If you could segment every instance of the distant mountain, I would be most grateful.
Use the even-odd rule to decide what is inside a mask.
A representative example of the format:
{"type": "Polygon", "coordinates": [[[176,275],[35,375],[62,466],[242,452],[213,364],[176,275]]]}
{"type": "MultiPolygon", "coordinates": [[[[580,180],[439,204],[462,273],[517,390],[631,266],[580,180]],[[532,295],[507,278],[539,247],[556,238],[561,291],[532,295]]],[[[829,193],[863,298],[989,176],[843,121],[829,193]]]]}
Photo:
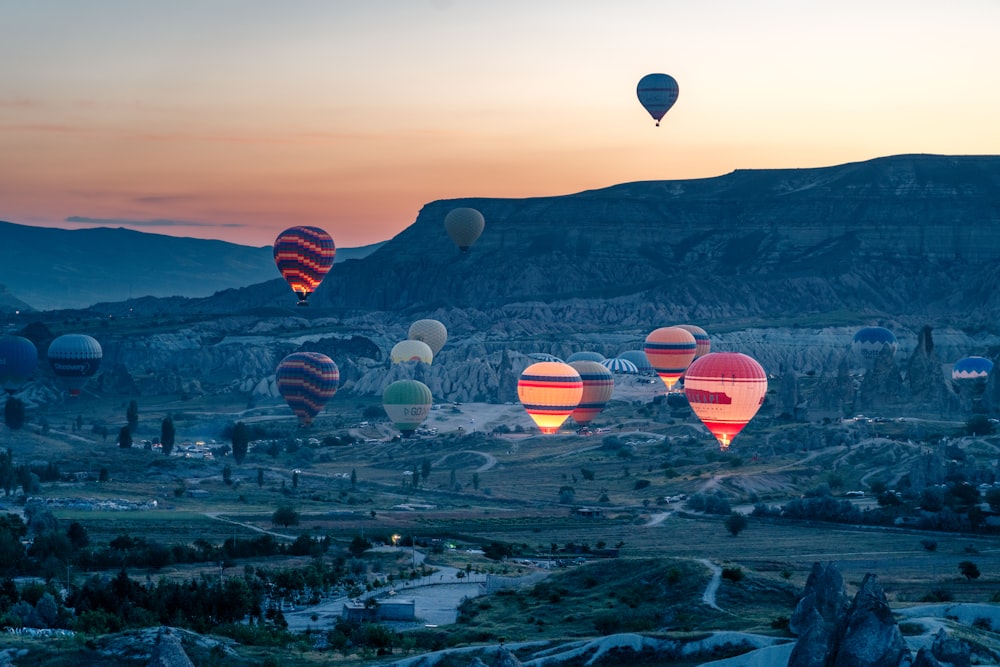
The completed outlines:
{"type": "Polygon", "coordinates": [[[9,291],[5,285],[0,284],[0,313],[29,312],[34,310],[30,305],[19,299],[9,291]]]}
{"type": "Polygon", "coordinates": [[[719,321],[797,319],[838,312],[994,326],[1000,318],[1000,162],[1000,156],[901,155],[823,168],[740,170],[717,178],[629,183],[571,195],[528,199],[470,199],[435,201],[424,206],[415,222],[364,260],[338,266],[311,299],[316,306],[415,312],[444,308],[486,310],[533,302],[598,304],[602,307],[580,307],[582,317],[611,326],[654,309],[672,320],[719,321]],[[458,205],[479,208],[486,220],[485,232],[467,254],[460,253],[444,233],[443,218],[458,205]]]}
{"type": "MultiPolygon", "coordinates": [[[[100,302],[117,302],[146,296],[163,297],[175,296],[204,297],[219,291],[263,282],[278,276],[271,246],[253,247],[218,241],[176,237],[146,233],[120,228],[101,228],[74,230],[43,228],[0,221],[0,284],[4,284],[11,295],[37,310],[84,308],[100,302]]],[[[359,248],[337,248],[337,262],[364,257],[381,244],[359,248]]]]}

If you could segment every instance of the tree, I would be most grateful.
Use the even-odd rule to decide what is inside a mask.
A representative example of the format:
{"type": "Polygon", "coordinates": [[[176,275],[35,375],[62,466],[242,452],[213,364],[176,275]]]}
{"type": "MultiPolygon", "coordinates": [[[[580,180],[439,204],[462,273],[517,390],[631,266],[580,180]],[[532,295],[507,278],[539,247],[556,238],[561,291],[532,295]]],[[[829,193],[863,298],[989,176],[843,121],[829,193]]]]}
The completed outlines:
{"type": "Polygon", "coordinates": [[[735,537],[747,527],[748,521],[744,515],[737,512],[733,512],[728,515],[724,521],[725,526],[731,535],[735,537]]]}
{"type": "Polygon", "coordinates": [[[9,396],[6,402],[5,409],[5,423],[9,429],[16,430],[22,428],[25,422],[25,407],[23,401],[12,396],[9,396]]]}
{"type": "Polygon", "coordinates": [[[994,425],[989,420],[986,415],[980,414],[976,414],[968,418],[966,422],[965,429],[967,434],[975,436],[982,435],[991,435],[994,431],[994,425]]]}
{"type": "Polygon", "coordinates": [[[293,471],[292,480],[292,486],[293,490],[298,488],[299,480],[299,472],[300,471],[297,470],[293,471]]]}
{"type": "Polygon", "coordinates": [[[123,449],[131,448],[133,443],[131,432],[128,426],[123,426],[120,430],[118,438],[118,446],[123,449]]]}
{"type": "Polygon", "coordinates": [[[231,440],[232,444],[232,451],[234,459],[239,466],[245,459],[248,451],[249,443],[249,431],[243,421],[237,421],[233,428],[231,440]]]}
{"type": "Polygon", "coordinates": [[[991,510],[996,511],[1000,511],[1000,488],[992,488],[985,492],[985,500],[989,505],[991,510]]]}
{"type": "Polygon", "coordinates": [[[352,488],[356,487],[357,483],[357,475],[356,470],[352,467],[350,479],[352,488]]]}
{"type": "Polygon", "coordinates": [[[264,468],[257,468],[257,481],[258,487],[262,487],[264,483],[264,468]]]}
{"type": "Polygon", "coordinates": [[[430,461],[426,458],[424,458],[421,463],[421,471],[422,477],[425,481],[429,479],[429,477],[431,470],[431,465],[430,461]]]}
{"type": "Polygon", "coordinates": [[[73,521],[67,529],[66,534],[74,549],[78,550],[84,548],[89,545],[89,535],[87,529],[77,521],[73,521]]]}
{"type": "Polygon", "coordinates": [[[131,433],[137,432],[139,415],[138,404],[134,399],[129,402],[126,415],[128,427],[131,433]]]}
{"type": "Polygon", "coordinates": [[[367,549],[371,548],[372,544],[361,536],[356,535],[352,540],[348,548],[351,554],[357,558],[361,556],[367,549]]]}
{"type": "Polygon", "coordinates": [[[223,469],[222,476],[223,482],[227,485],[232,485],[232,470],[230,465],[226,464],[223,469]]]}
{"type": "Polygon", "coordinates": [[[161,421],[161,444],[163,454],[169,456],[174,446],[176,433],[172,418],[169,414],[161,421]]]}
{"type": "Polygon", "coordinates": [[[480,483],[479,473],[473,473],[472,478],[472,484],[474,489],[478,491],[480,483]]]}
{"type": "Polygon", "coordinates": [[[958,564],[960,573],[970,581],[979,577],[981,573],[977,565],[971,561],[963,561],[958,564]]]}
{"type": "Polygon", "coordinates": [[[283,504],[276,509],[272,516],[272,524],[287,527],[293,525],[298,525],[299,521],[299,513],[290,504],[283,504]]]}

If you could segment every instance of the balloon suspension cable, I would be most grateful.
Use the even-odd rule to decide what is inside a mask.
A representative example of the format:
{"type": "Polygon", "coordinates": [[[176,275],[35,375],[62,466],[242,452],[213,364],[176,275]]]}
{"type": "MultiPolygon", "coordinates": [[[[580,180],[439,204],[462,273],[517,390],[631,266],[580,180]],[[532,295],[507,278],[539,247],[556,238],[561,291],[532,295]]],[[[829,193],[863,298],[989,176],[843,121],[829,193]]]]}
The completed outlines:
{"type": "Polygon", "coordinates": [[[658,120],[655,124],[656,127],[659,127],[660,126],[660,122],[658,120]]]}

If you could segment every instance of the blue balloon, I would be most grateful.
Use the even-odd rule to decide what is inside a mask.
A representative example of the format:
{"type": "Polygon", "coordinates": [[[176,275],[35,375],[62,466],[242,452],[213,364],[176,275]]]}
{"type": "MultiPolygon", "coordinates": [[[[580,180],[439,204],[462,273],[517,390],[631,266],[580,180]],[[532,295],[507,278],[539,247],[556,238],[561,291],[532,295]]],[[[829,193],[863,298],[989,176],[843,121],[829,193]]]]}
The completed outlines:
{"type": "Polygon", "coordinates": [[[854,336],[852,342],[852,350],[862,359],[866,366],[870,368],[885,349],[889,349],[894,356],[898,346],[895,335],[888,329],[881,327],[866,327],[859,330],[854,336]]]}
{"type": "Polygon", "coordinates": [[[31,377],[37,365],[38,355],[35,345],[28,339],[20,336],[4,335],[0,337],[0,386],[9,394],[14,394],[31,377]]]}
{"type": "Polygon", "coordinates": [[[985,382],[989,375],[993,367],[993,362],[989,359],[979,356],[970,356],[959,360],[954,365],[952,371],[952,377],[953,381],[966,382],[985,382]]]}

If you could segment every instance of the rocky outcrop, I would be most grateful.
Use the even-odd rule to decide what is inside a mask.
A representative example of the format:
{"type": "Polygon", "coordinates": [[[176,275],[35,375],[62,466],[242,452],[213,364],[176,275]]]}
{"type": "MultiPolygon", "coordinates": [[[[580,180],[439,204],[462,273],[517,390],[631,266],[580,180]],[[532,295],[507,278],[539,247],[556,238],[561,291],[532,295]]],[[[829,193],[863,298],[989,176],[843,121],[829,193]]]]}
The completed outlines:
{"type": "Polygon", "coordinates": [[[845,617],[837,644],[833,667],[897,667],[908,652],[905,641],[894,619],[883,590],[875,574],[870,573],[865,576],[845,617]]]}
{"type": "Polygon", "coordinates": [[[949,637],[942,628],[936,635],[930,648],[920,648],[911,667],[969,667],[972,663],[971,647],[963,641],[949,637]]]}
{"type": "Polygon", "coordinates": [[[799,638],[789,658],[788,667],[898,667],[904,656],[908,654],[905,642],[893,617],[880,584],[874,574],[866,575],[851,604],[846,604],[846,593],[840,572],[833,564],[821,565],[817,563],[813,566],[803,594],[790,621],[790,628],[799,638]]]}
{"type": "Polygon", "coordinates": [[[146,663],[146,667],[195,667],[193,663],[184,651],[180,638],[168,628],[162,628],[157,637],[156,643],[150,660],[146,663]]]}

